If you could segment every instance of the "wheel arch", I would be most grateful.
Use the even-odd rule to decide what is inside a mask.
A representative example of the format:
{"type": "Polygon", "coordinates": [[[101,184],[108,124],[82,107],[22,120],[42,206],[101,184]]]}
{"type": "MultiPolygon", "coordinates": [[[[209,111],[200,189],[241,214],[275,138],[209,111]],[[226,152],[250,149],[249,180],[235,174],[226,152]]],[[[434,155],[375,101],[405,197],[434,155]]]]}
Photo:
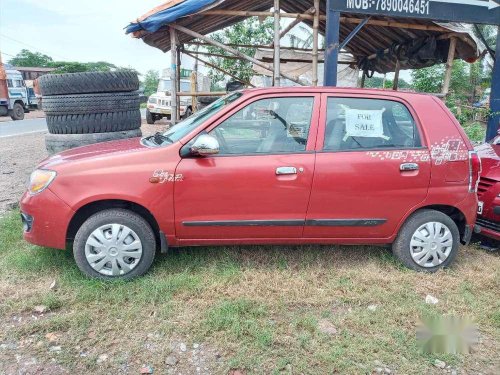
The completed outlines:
{"type": "Polygon", "coordinates": [[[78,230],[81,226],[88,218],[96,213],[107,209],[120,208],[129,210],[137,214],[147,221],[151,227],[155,235],[157,246],[160,246],[161,242],[160,233],[160,229],[157,221],[153,214],[145,207],[137,203],[131,201],[120,199],[108,199],[106,200],[101,200],[90,202],[77,209],[70,221],[67,229],[66,238],[67,241],[73,240],[78,230]]]}
{"type": "Polygon", "coordinates": [[[412,215],[419,211],[426,210],[433,210],[441,212],[450,217],[454,221],[458,228],[460,235],[461,240],[466,236],[466,232],[467,222],[466,217],[462,211],[455,206],[439,204],[428,205],[419,207],[414,210],[407,215],[400,223],[397,229],[396,234],[400,231],[402,227],[412,215]]]}

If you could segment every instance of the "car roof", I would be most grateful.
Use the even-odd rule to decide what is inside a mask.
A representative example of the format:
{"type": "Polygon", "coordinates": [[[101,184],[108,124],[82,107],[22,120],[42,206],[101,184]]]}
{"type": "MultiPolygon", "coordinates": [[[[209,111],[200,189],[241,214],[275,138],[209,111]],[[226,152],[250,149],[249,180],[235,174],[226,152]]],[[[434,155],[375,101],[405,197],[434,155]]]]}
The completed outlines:
{"type": "Polygon", "coordinates": [[[412,97],[432,97],[435,96],[431,94],[403,91],[398,91],[387,89],[372,89],[343,87],[311,86],[293,86],[291,87],[277,87],[253,88],[242,90],[244,93],[253,94],[265,94],[288,93],[329,93],[336,94],[334,93],[344,94],[379,95],[390,96],[409,99],[412,97]]]}

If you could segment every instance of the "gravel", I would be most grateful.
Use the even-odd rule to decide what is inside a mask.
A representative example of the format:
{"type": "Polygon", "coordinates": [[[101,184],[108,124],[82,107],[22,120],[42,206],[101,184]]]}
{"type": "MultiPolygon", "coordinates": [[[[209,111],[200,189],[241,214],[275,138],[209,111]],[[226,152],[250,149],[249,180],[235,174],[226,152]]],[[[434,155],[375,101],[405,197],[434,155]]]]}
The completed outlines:
{"type": "MultiPolygon", "coordinates": [[[[35,169],[39,162],[46,158],[48,154],[45,148],[45,143],[44,138],[46,133],[37,133],[35,134],[29,134],[12,137],[0,138],[0,215],[9,210],[15,208],[26,188],[30,173],[35,169]]],[[[157,132],[163,132],[169,127],[168,122],[161,120],[153,125],[149,125],[144,122],[141,128],[144,136],[151,135],[157,132]]]]}

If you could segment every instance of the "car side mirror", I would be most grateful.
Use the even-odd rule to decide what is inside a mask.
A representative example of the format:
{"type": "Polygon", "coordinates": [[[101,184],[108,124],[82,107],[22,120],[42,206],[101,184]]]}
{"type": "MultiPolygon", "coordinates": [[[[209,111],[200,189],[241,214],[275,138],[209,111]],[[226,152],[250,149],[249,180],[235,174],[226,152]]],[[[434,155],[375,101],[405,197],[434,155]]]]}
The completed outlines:
{"type": "Polygon", "coordinates": [[[219,153],[220,149],[219,143],[217,139],[209,134],[203,134],[198,137],[190,148],[191,155],[206,156],[213,155],[219,153]]]}

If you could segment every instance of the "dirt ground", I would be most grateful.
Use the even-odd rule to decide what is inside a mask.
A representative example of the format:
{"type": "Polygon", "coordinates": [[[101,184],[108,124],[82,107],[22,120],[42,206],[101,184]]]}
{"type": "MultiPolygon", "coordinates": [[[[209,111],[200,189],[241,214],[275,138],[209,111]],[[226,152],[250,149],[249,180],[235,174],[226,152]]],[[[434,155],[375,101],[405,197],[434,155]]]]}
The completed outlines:
{"type": "MultiPolygon", "coordinates": [[[[44,141],[45,133],[37,133],[4,138],[0,138],[0,213],[4,212],[14,207],[18,202],[26,187],[30,173],[36,168],[37,164],[48,156],[44,141]]],[[[150,135],[159,131],[163,131],[169,126],[168,122],[161,120],[153,125],[149,125],[144,122],[141,128],[143,135],[150,135]]]]}
{"type": "MultiPolygon", "coordinates": [[[[25,113],[25,115],[24,119],[26,119],[45,118],[45,114],[43,111],[39,110],[33,110],[28,113],[25,113]]],[[[12,121],[11,117],[9,116],[0,116],[0,122],[5,122],[12,121]]]]}

